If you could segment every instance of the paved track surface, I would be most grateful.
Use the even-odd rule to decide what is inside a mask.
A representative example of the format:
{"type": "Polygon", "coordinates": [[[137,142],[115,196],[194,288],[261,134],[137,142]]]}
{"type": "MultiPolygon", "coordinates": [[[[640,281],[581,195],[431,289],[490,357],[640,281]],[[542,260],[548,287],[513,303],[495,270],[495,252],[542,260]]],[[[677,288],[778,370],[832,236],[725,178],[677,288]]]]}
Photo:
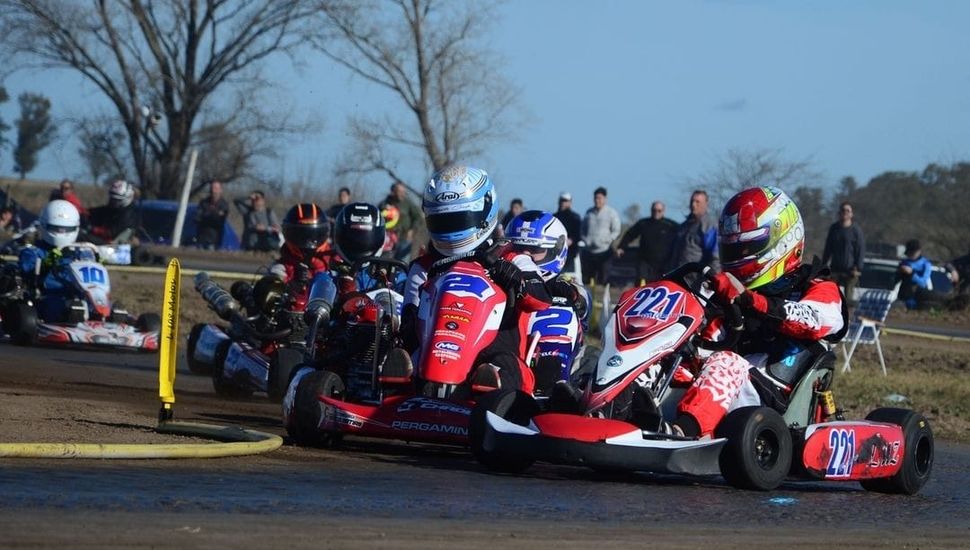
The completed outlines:
{"type": "MultiPolygon", "coordinates": [[[[939,443],[933,477],[919,496],[899,497],[866,493],[857,484],[791,483],[770,494],[731,490],[718,477],[700,480],[651,475],[606,475],[579,468],[539,465],[523,477],[483,473],[462,449],[357,439],[337,451],[288,447],[264,456],[227,459],[175,461],[69,461],[0,459],[0,546],[105,545],[223,546],[231,544],[282,546],[283,542],[316,547],[413,547],[430,548],[515,546],[573,548],[661,545],[679,547],[815,546],[838,543],[855,547],[884,546],[957,547],[970,545],[970,446],[939,443]]],[[[127,412],[115,422],[99,422],[113,436],[152,425],[157,406],[155,356],[27,349],[0,344],[0,422],[11,416],[3,411],[7,396],[33,395],[47,406],[38,412],[38,426],[59,418],[50,405],[60,399],[81,399],[127,412]]],[[[178,418],[238,423],[279,433],[278,406],[265,401],[229,402],[214,397],[207,379],[179,372],[176,411],[178,418]]],[[[92,423],[77,413],[64,420],[65,434],[75,422],[92,423]]],[[[0,433],[17,432],[4,425],[0,433]]]]}

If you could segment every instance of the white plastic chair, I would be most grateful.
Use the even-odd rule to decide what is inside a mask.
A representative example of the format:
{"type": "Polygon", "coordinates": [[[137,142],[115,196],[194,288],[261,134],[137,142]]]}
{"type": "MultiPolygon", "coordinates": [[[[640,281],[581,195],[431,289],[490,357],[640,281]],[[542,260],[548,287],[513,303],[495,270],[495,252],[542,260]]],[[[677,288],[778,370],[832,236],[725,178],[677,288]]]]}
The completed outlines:
{"type": "Polygon", "coordinates": [[[898,283],[892,290],[869,290],[864,293],[859,301],[849,325],[846,337],[842,344],[845,355],[845,361],[842,368],[842,373],[851,371],[850,361],[858,344],[875,344],[884,377],[887,371],[879,337],[884,323],[893,303],[897,297],[899,289],[898,283]],[[851,343],[846,351],[847,342],[851,343]]]}

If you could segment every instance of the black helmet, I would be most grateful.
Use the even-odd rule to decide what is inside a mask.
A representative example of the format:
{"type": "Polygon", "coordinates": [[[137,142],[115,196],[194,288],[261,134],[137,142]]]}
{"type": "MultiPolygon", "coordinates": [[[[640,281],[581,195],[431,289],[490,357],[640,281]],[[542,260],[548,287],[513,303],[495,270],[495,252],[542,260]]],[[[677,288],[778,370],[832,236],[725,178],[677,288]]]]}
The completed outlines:
{"type": "Polygon", "coordinates": [[[371,204],[358,202],[346,205],[339,214],[335,226],[334,243],[338,254],[347,262],[354,262],[364,257],[379,255],[385,240],[385,221],[379,210],[371,204]]]}
{"type": "Polygon", "coordinates": [[[312,203],[301,203],[292,207],[285,216],[282,223],[282,232],[286,242],[286,246],[290,248],[292,252],[299,254],[305,259],[313,256],[319,249],[325,245],[329,237],[330,229],[330,221],[325,212],[320,206],[312,203]]]}

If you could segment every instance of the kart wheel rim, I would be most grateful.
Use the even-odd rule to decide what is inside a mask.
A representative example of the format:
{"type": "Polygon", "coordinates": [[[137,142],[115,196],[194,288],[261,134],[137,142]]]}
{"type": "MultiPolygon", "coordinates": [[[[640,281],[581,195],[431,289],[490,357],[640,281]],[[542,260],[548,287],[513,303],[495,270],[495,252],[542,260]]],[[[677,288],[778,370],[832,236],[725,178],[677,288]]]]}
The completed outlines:
{"type": "Polygon", "coordinates": [[[769,470],[773,468],[778,461],[779,449],[779,442],[777,437],[772,431],[762,431],[757,436],[754,443],[754,448],[755,458],[758,466],[764,470],[769,470]]]}
{"type": "Polygon", "coordinates": [[[916,472],[919,477],[925,477],[929,473],[932,457],[932,444],[927,436],[923,436],[917,441],[914,456],[914,467],[916,472]]]}

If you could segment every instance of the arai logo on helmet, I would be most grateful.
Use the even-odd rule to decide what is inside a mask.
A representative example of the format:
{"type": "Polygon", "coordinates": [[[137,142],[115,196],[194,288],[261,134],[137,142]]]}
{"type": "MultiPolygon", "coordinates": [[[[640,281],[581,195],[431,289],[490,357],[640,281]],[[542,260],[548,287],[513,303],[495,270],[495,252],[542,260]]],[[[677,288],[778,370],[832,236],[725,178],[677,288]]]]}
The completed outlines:
{"type": "Polygon", "coordinates": [[[606,363],[608,367],[617,367],[623,365],[623,358],[619,355],[614,355],[606,363]]]}
{"type": "Polygon", "coordinates": [[[457,200],[461,198],[462,194],[457,192],[451,191],[448,191],[437,194],[435,197],[435,201],[440,202],[448,202],[457,200]]]}

